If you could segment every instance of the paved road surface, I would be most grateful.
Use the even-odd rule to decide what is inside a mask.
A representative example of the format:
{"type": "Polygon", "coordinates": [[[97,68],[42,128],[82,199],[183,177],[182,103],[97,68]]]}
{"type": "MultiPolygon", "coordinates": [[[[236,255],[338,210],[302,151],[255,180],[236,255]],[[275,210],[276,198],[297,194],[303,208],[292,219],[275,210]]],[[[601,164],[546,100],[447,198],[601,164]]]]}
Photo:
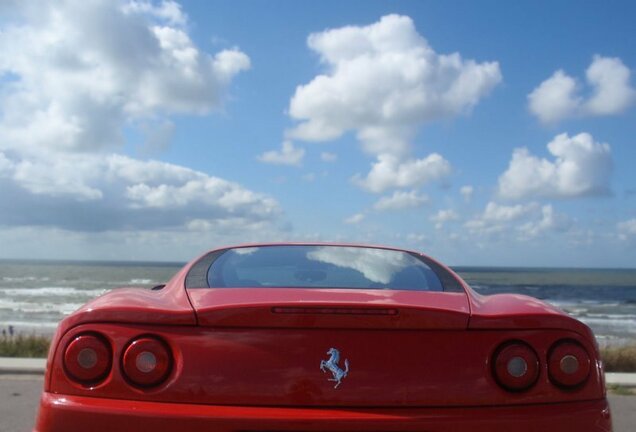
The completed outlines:
{"type": "MultiPolygon", "coordinates": [[[[34,424],[39,398],[42,388],[42,376],[24,375],[0,375],[0,432],[30,432],[34,424]]],[[[636,428],[636,396],[624,396],[610,395],[610,402],[614,424],[614,432],[633,432],[636,428]]]]}
{"type": "Polygon", "coordinates": [[[43,383],[43,379],[42,375],[0,375],[0,432],[26,432],[31,431],[34,424],[36,414],[40,395],[42,390],[43,383]]]}

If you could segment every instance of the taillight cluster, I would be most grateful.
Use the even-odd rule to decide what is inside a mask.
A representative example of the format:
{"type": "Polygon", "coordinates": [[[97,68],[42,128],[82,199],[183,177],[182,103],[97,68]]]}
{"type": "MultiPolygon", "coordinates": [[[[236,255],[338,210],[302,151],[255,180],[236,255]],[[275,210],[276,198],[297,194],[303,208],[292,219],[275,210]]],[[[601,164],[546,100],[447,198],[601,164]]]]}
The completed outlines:
{"type": "Polygon", "coordinates": [[[107,376],[112,366],[112,355],[109,343],[97,334],[88,333],[77,336],[68,344],[64,354],[64,364],[66,372],[73,380],[89,385],[97,383],[107,376]]]}
{"type": "Polygon", "coordinates": [[[506,389],[513,391],[522,391],[532,386],[536,381],[539,375],[539,360],[537,355],[531,347],[522,342],[515,341],[504,345],[500,348],[495,356],[494,369],[495,376],[499,384],[506,389]]]}
{"type": "MultiPolygon", "coordinates": [[[[537,381],[540,375],[541,361],[535,350],[529,345],[521,341],[510,341],[503,344],[495,351],[492,364],[494,376],[499,385],[509,391],[518,392],[531,388],[537,381]]],[[[589,375],[591,367],[591,359],[586,350],[577,342],[565,339],[556,342],[548,351],[546,362],[550,381],[556,386],[566,389],[570,389],[578,387],[585,383],[589,375]]]]}
{"type": "MultiPolygon", "coordinates": [[[[125,379],[133,386],[143,388],[148,388],[157,386],[166,380],[172,369],[173,357],[168,345],[157,337],[145,335],[134,339],[127,344],[121,355],[121,371],[125,379]]],[[[112,370],[113,360],[113,351],[107,339],[97,333],[84,333],[76,336],[67,344],[63,358],[65,373],[74,381],[86,386],[93,386],[104,380],[112,370]]]]}
{"type": "Polygon", "coordinates": [[[564,341],[554,345],[551,349],[548,355],[548,370],[550,378],[557,385],[568,388],[576,387],[584,383],[588,378],[591,367],[591,360],[586,350],[574,341],[564,341]]]}
{"type": "Polygon", "coordinates": [[[171,353],[166,345],[158,339],[150,337],[143,337],[132,341],[125,350],[123,355],[122,362],[123,371],[125,375],[134,385],[142,387],[153,387],[163,382],[170,372],[172,363],[171,353]]]}

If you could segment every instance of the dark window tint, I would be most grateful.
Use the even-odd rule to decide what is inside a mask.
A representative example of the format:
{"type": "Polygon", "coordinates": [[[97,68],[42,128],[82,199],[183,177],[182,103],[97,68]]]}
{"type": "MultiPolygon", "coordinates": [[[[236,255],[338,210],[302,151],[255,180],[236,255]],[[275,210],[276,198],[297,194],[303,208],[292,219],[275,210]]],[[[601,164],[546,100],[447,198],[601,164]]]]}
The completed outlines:
{"type": "Polygon", "coordinates": [[[435,272],[421,259],[407,252],[374,248],[334,246],[290,246],[270,246],[228,249],[215,257],[207,273],[208,287],[296,287],[374,289],[414,290],[427,291],[443,291],[443,286],[435,272]]]}

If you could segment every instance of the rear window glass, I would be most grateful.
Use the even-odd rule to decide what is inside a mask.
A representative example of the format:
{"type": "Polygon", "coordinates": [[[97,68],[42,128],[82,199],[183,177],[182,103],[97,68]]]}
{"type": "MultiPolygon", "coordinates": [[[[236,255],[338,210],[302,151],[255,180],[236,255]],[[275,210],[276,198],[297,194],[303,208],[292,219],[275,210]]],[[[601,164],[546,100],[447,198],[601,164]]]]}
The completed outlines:
{"type": "Polygon", "coordinates": [[[215,257],[207,272],[207,283],[209,287],[217,288],[230,287],[299,287],[365,289],[384,289],[430,291],[443,291],[443,286],[438,276],[427,264],[417,257],[407,252],[364,247],[324,246],[269,246],[228,249],[215,257]]]}

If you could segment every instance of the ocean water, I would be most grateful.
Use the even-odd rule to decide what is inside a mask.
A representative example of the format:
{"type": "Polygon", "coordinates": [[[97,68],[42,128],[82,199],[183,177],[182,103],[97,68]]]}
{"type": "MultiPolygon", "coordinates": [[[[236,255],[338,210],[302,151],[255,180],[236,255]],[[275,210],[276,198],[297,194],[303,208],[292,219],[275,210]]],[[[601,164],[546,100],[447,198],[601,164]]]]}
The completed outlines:
{"type": "MultiPolygon", "coordinates": [[[[124,286],[139,286],[148,288],[165,282],[181,268],[180,263],[149,263],[0,261],[0,330],[12,325],[16,332],[29,333],[52,334],[59,321],[89,300],[109,290],[124,286]]],[[[458,267],[454,269],[480,294],[519,293],[533,296],[555,305],[591,327],[601,345],[613,344],[636,343],[636,269],[561,269],[458,267]]]]}

